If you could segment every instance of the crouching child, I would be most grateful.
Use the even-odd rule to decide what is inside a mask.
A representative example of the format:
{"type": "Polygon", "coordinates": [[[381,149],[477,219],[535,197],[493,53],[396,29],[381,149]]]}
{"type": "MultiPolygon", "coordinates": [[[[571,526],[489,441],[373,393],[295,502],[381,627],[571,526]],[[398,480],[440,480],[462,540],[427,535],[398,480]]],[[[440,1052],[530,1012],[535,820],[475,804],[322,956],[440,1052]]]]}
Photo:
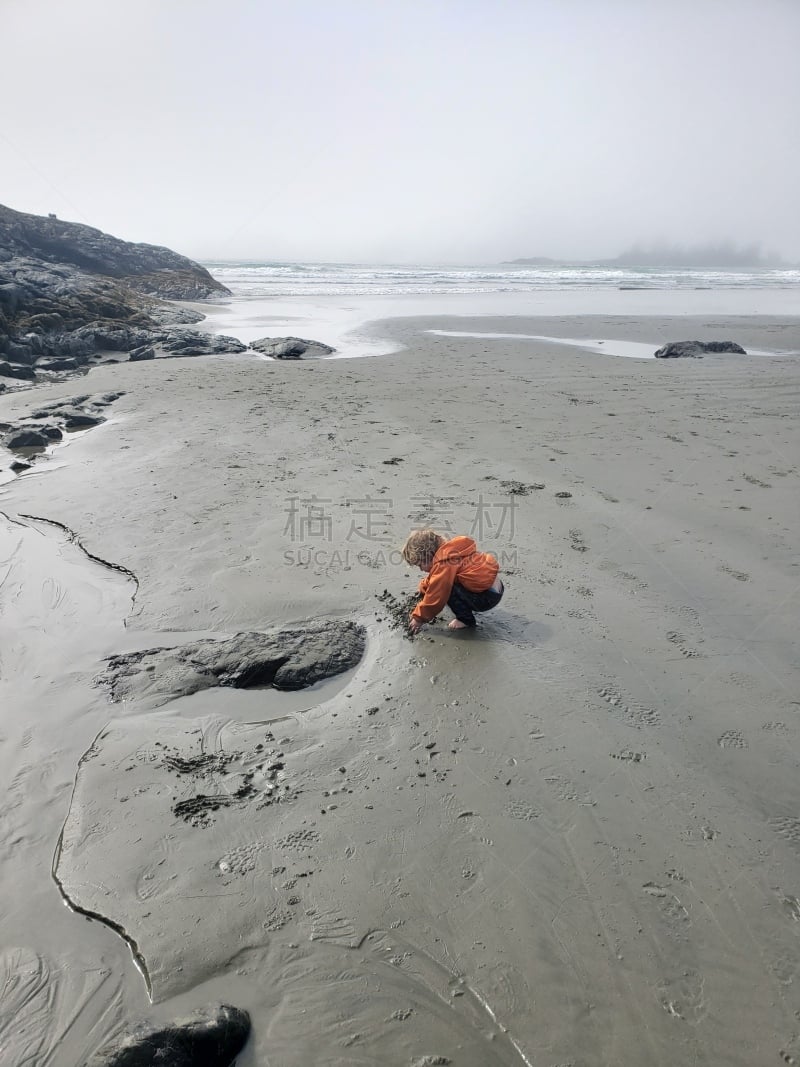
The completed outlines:
{"type": "Polygon", "coordinates": [[[432,530],[419,530],[412,533],[403,545],[402,554],[405,561],[427,573],[418,586],[422,597],[410,615],[409,626],[412,633],[417,633],[425,623],[431,622],[447,605],[456,617],[449,623],[449,629],[456,630],[476,626],[475,612],[487,611],[499,604],[505,589],[499,575],[499,564],[493,555],[478,551],[475,541],[468,536],[460,535],[447,539],[432,530]]]}

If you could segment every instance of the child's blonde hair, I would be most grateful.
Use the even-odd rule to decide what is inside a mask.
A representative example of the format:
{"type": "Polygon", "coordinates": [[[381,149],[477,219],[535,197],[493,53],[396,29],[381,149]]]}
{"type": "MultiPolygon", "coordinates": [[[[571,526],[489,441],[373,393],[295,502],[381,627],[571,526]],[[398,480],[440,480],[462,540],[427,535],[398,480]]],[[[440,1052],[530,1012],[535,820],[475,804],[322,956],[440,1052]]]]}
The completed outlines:
{"type": "Polygon", "coordinates": [[[425,529],[414,531],[410,534],[402,548],[403,559],[408,563],[415,566],[429,565],[440,546],[444,543],[445,539],[433,530],[425,529]]]}

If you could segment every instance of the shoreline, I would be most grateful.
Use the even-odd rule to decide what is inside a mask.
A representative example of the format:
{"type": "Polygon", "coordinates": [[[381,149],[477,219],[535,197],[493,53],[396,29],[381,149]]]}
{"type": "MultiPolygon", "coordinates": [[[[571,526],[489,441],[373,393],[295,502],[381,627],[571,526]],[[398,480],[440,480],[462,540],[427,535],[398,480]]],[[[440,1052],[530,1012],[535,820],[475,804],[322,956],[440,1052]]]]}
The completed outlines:
{"type": "MultiPolygon", "coordinates": [[[[95,1024],[64,995],[48,1025],[90,1045],[105,1025],[146,1015],[166,1019],[217,996],[250,1010],[255,1030],[241,1065],[339,1063],[349,1047],[369,1061],[404,1064],[428,1054],[472,1067],[551,1061],[622,1067],[707,1059],[752,1067],[794,1050],[798,858],[796,655],[798,432],[793,399],[800,383],[797,357],[707,356],[701,360],[602,359],[559,343],[427,335],[430,325],[455,330],[478,319],[436,315],[369,323],[364,337],[388,337],[400,350],[377,359],[276,362],[210,357],[97,367],[87,376],[0,396],[0,419],[81,391],[123,390],[104,435],[83,434],[49,464],[0,487],[6,592],[2,667],[4,771],[13,795],[0,878],[16,915],[0,921],[3,948],[19,941],[86,974],[105,957],[113,978],[89,997],[95,1024]],[[260,814],[232,811],[207,830],[176,825],[158,805],[155,783],[118,809],[93,794],[99,826],[125,816],[188,894],[176,898],[165,881],[136,879],[136,853],[108,836],[108,864],[132,865],[120,892],[145,934],[204,981],[182,990],[175,971],[153,1009],[117,935],[66,911],[47,873],[80,758],[110,719],[125,755],[149,713],[141,701],[113,707],[92,684],[106,654],[192,633],[232,634],[326,616],[370,620],[365,660],[306,709],[288,701],[283,736],[297,796],[260,814]],[[481,548],[504,553],[507,594],[474,636],[452,636],[439,623],[410,643],[389,628],[378,595],[410,592],[417,580],[390,557],[412,524],[473,528],[481,548]],[[44,554],[37,573],[30,548],[14,549],[13,519],[36,514],[76,532],[85,551],[136,576],[139,590],[131,613],[125,574],[103,582],[54,535],[24,534],[44,554]],[[202,914],[201,937],[159,914],[202,914]],[[242,874],[218,868],[239,850],[249,856],[242,874]]],[[[480,316],[481,330],[575,336],[676,340],[688,321],[700,340],[721,336],[763,348],[796,348],[798,319],[787,316],[688,317],[480,316]]],[[[167,707],[155,717],[172,743],[204,716],[236,723],[242,739],[257,719],[258,693],[216,690],[196,706],[167,707]]],[[[277,714],[282,695],[271,690],[265,705],[277,714]]]]}
{"type": "Polygon", "coordinates": [[[667,319],[701,323],[713,319],[765,318],[781,320],[799,319],[800,311],[796,289],[726,290],[673,290],[634,292],[597,289],[563,290],[526,293],[468,293],[453,295],[380,296],[372,295],[297,297],[270,297],[235,295],[229,302],[189,306],[207,315],[197,328],[217,334],[231,333],[248,343],[264,335],[299,335],[327,342],[339,350],[339,358],[390,354],[398,350],[392,339],[375,332],[375,323],[396,319],[453,318],[468,320],[506,320],[617,319],[626,324],[639,319],[667,319]]]}

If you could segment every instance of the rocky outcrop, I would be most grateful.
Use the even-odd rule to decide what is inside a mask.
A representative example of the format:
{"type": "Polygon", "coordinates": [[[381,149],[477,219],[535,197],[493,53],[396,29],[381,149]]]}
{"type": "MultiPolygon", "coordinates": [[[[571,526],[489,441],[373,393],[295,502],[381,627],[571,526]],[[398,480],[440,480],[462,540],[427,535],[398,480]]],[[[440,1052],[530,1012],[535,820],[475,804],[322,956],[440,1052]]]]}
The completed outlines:
{"type": "Polygon", "coordinates": [[[251,1025],[248,1013],[239,1008],[224,1005],[195,1013],[192,1017],[164,1025],[154,1026],[143,1025],[101,1048],[90,1060],[87,1067],[211,1067],[229,1067],[248,1040],[251,1025]]]}
{"type": "Polygon", "coordinates": [[[105,421],[103,410],[124,394],[118,391],[93,398],[88,395],[82,395],[37,408],[16,423],[0,423],[0,446],[25,459],[24,463],[16,459],[8,465],[16,474],[28,470],[36,457],[58,442],[63,442],[70,433],[98,426],[105,421]]]}
{"type": "Polygon", "coordinates": [[[724,353],[747,354],[744,348],[732,341],[713,341],[709,342],[695,341],[670,342],[658,349],[655,353],[655,358],[700,358],[707,353],[724,353]]]}
{"type": "Polygon", "coordinates": [[[107,686],[114,701],[146,698],[158,704],[216,686],[243,688],[270,686],[284,690],[298,690],[356,666],[364,652],[365,636],[363,628],[349,621],[329,620],[294,628],[284,628],[270,634],[243,633],[226,640],[207,639],[174,648],[157,648],[110,657],[106,671],[97,680],[107,686]]]}
{"type": "Polygon", "coordinates": [[[229,293],[227,289],[197,263],[164,247],[124,241],[87,225],[62,221],[52,216],[44,217],[18,212],[0,205],[0,248],[14,257],[40,260],[46,263],[75,268],[91,275],[122,280],[128,288],[145,295],[172,300],[201,300],[213,294],[229,293]]]}
{"type": "Polygon", "coordinates": [[[304,358],[318,358],[331,355],[336,349],[323,343],[295,337],[282,337],[272,338],[267,337],[251,342],[250,347],[262,354],[278,360],[292,360],[304,358]]]}
{"type": "MultiPolygon", "coordinates": [[[[183,344],[185,354],[195,354],[179,327],[201,321],[204,316],[197,311],[168,304],[167,300],[200,300],[229,291],[198,264],[163,247],[126,242],[88,226],[16,212],[0,204],[0,375],[31,382],[39,371],[70,372],[87,365],[97,352],[124,352],[154,344],[183,344]]],[[[211,351],[239,351],[244,348],[239,341],[221,340],[211,351]]],[[[195,346],[204,353],[210,349],[204,334],[195,334],[195,346]]]]}

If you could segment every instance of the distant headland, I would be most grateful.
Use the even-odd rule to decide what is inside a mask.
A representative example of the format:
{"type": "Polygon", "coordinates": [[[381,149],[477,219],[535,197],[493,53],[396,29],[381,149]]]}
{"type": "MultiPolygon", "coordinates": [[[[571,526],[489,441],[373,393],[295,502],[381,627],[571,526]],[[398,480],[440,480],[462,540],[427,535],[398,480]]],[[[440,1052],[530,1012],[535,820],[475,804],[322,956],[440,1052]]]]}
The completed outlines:
{"type": "Polygon", "coordinates": [[[634,245],[616,257],[590,260],[562,260],[546,257],[527,257],[506,261],[510,265],[539,266],[634,267],[653,267],[693,269],[746,270],[759,269],[795,269],[799,265],[788,263],[774,252],[763,253],[758,243],[740,247],[730,242],[720,243],[690,246],[671,244],[634,245]]]}

